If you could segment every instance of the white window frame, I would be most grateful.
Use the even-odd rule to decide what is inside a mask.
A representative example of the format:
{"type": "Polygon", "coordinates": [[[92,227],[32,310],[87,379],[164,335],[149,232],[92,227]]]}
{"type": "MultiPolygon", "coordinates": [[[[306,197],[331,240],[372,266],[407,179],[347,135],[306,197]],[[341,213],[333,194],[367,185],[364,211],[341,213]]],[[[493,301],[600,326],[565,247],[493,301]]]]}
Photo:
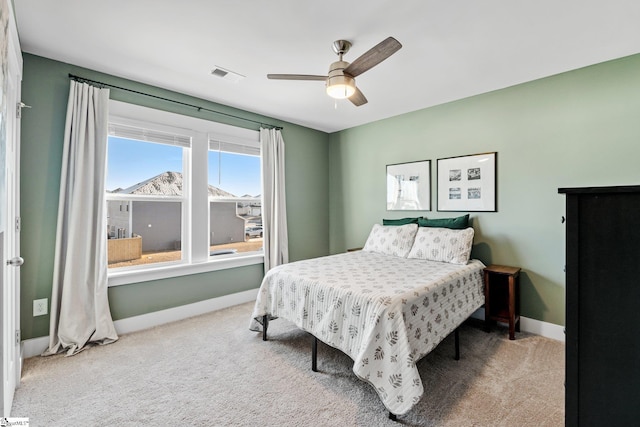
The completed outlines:
{"type": "MultiPolygon", "coordinates": [[[[254,147],[260,147],[259,132],[210,121],[112,100],[109,101],[110,122],[177,134],[191,137],[191,149],[186,149],[183,158],[183,177],[189,188],[183,190],[183,213],[182,228],[183,240],[181,261],[152,264],[142,266],[108,269],[108,287],[201,273],[263,263],[264,256],[262,251],[239,253],[209,257],[209,200],[207,196],[208,178],[208,161],[209,141],[212,139],[244,144],[254,147]]],[[[117,198],[110,195],[111,200],[117,198]]],[[[143,200],[151,200],[147,196],[143,200]]]]}

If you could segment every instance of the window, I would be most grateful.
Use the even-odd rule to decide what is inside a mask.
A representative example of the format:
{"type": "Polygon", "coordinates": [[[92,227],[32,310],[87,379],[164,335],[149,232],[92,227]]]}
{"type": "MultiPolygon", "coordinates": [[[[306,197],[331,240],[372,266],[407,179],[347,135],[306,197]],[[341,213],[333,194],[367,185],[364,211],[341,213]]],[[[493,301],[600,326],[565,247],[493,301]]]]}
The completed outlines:
{"type": "Polygon", "coordinates": [[[192,137],[159,132],[111,122],[109,129],[106,192],[107,208],[108,264],[109,268],[131,267],[162,262],[182,261],[182,241],[188,242],[188,234],[183,232],[188,205],[186,197],[189,177],[187,168],[192,137]]]}
{"type": "Polygon", "coordinates": [[[210,139],[209,144],[208,161],[210,241],[211,249],[210,256],[216,256],[241,252],[261,251],[263,240],[261,197],[260,150],[259,145],[238,144],[233,142],[210,139]]]}
{"type": "Polygon", "coordinates": [[[261,179],[259,132],[114,101],[110,102],[110,113],[106,190],[109,286],[262,262],[261,179]]]}

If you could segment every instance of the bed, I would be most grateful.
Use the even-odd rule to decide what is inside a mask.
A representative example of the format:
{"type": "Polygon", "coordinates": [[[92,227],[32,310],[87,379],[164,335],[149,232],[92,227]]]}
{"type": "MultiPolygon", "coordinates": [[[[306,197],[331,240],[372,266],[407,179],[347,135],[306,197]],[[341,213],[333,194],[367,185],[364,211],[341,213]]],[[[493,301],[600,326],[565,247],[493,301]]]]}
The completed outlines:
{"type": "Polygon", "coordinates": [[[425,390],[415,364],[484,303],[483,276],[484,265],[479,260],[469,260],[474,229],[454,230],[436,228],[422,229],[412,224],[395,227],[374,225],[363,250],[295,262],[275,267],[266,274],[260,287],[251,320],[250,329],[265,332],[266,320],[281,318],[287,319],[325,343],[342,351],[354,360],[353,372],[361,379],[372,385],[392,417],[407,413],[420,399],[425,390]]]}

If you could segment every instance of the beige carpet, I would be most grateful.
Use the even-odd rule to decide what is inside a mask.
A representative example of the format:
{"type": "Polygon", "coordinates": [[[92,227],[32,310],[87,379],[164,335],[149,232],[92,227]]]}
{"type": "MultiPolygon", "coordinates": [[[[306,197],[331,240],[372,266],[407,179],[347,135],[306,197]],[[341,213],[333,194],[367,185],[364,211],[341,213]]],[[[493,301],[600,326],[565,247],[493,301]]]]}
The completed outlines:
{"type": "Polygon", "coordinates": [[[270,341],[263,342],[260,335],[248,330],[251,303],[121,337],[119,341],[108,346],[91,348],[73,357],[55,356],[47,358],[36,357],[25,360],[22,382],[16,393],[12,413],[13,417],[29,417],[32,426],[354,426],[562,426],[564,422],[564,344],[521,332],[515,341],[509,341],[504,328],[487,333],[476,327],[466,325],[461,328],[461,360],[453,360],[453,336],[449,337],[417,364],[427,393],[412,411],[392,422],[372,387],[356,378],[352,371],[352,361],[344,354],[323,344],[318,345],[318,373],[310,370],[310,336],[281,319],[272,321],[269,331],[270,341]]]}

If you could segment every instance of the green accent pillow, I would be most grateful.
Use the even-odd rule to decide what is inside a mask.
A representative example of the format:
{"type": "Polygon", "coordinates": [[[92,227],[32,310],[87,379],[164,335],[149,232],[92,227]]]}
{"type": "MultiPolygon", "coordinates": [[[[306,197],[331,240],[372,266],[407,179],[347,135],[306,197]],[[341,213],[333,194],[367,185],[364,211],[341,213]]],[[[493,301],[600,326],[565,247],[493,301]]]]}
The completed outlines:
{"type": "Polygon", "coordinates": [[[394,226],[404,225],[409,224],[418,224],[420,218],[418,217],[415,218],[409,217],[406,218],[398,219],[383,219],[383,225],[394,226]]]}
{"type": "Polygon", "coordinates": [[[454,229],[464,229],[468,227],[469,214],[467,214],[462,216],[454,218],[445,218],[429,219],[425,217],[418,219],[418,225],[421,227],[434,227],[454,229]]]}

